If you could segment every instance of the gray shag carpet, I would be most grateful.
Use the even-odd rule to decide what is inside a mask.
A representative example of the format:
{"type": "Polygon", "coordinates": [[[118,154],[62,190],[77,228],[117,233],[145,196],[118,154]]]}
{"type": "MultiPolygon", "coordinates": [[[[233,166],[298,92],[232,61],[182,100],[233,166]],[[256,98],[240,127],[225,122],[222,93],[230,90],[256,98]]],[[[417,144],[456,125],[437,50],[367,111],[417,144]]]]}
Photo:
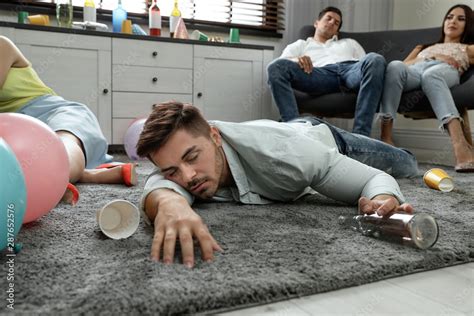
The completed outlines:
{"type": "MultiPolygon", "coordinates": [[[[208,225],[211,232],[224,249],[224,253],[218,253],[213,263],[198,261],[194,269],[187,269],[181,263],[168,266],[148,260],[153,230],[142,222],[137,233],[125,240],[110,240],[101,233],[95,219],[95,211],[110,200],[123,198],[137,204],[146,175],[151,171],[151,163],[139,162],[140,185],[132,188],[116,185],[78,185],[81,195],[79,204],[75,207],[61,204],[41,219],[23,227],[18,237],[24,248],[16,255],[14,265],[14,312],[56,314],[175,314],[208,313],[246,307],[353,286],[417,272],[474,261],[473,229],[474,217],[474,175],[455,174],[450,167],[444,167],[454,178],[456,187],[453,192],[443,193],[427,188],[422,181],[421,174],[431,166],[421,165],[419,178],[399,180],[404,194],[418,212],[425,212],[437,218],[440,228],[440,237],[433,249],[421,250],[369,237],[338,226],[337,216],[357,213],[355,208],[343,205],[318,195],[308,196],[292,204],[281,203],[265,206],[242,205],[233,203],[200,203],[194,207],[208,225]]],[[[4,253],[1,258],[2,310],[7,313],[6,293],[7,257],[4,253]]],[[[177,252],[176,262],[181,261],[177,252]]]]}

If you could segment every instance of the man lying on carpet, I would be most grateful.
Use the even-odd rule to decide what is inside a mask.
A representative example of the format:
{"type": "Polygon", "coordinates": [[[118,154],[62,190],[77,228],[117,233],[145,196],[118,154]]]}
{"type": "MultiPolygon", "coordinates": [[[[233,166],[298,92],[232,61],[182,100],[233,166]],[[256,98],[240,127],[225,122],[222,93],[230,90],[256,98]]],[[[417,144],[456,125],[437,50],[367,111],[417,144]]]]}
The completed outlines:
{"type": "Polygon", "coordinates": [[[158,105],[147,119],[137,145],[138,156],[147,157],[158,167],[147,179],[141,202],[141,206],[150,220],[154,222],[155,230],[150,258],[160,261],[160,252],[163,251],[163,262],[168,264],[173,262],[176,240],[180,242],[184,264],[191,268],[194,264],[194,237],[199,242],[203,260],[212,261],[214,251],[222,250],[198,214],[190,207],[195,197],[205,200],[230,201],[239,201],[246,204],[268,204],[271,200],[288,202],[296,199],[312,189],[333,199],[352,204],[359,203],[359,211],[366,213],[376,212],[381,215],[402,211],[412,213],[413,207],[406,203],[397,183],[392,176],[372,166],[380,167],[399,176],[416,176],[418,171],[415,158],[410,153],[364,136],[345,132],[313,118],[311,122],[300,121],[289,123],[280,123],[268,120],[237,123],[215,121],[208,123],[194,106],[177,102],[171,102],[158,105]],[[369,166],[349,157],[352,155],[373,165],[369,166]]]}

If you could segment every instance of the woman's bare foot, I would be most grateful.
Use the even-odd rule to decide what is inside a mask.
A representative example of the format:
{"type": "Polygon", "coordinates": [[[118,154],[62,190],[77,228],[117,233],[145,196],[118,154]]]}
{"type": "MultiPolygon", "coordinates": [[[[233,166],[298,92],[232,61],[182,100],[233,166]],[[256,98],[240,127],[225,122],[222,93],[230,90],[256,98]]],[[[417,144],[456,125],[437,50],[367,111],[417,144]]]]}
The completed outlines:
{"type": "Polygon", "coordinates": [[[473,147],[466,142],[462,142],[460,143],[453,143],[453,147],[456,161],[455,170],[461,172],[474,172],[474,151],[473,147]]]}
{"type": "Polygon", "coordinates": [[[94,169],[85,169],[82,177],[79,182],[88,183],[113,184],[124,184],[128,186],[136,185],[137,181],[136,171],[135,168],[135,164],[129,163],[127,164],[119,165],[106,168],[94,169]]]}
{"type": "Polygon", "coordinates": [[[455,170],[459,172],[474,172],[474,149],[468,142],[464,136],[462,129],[461,124],[459,119],[453,119],[446,124],[451,140],[456,161],[455,170]]]}

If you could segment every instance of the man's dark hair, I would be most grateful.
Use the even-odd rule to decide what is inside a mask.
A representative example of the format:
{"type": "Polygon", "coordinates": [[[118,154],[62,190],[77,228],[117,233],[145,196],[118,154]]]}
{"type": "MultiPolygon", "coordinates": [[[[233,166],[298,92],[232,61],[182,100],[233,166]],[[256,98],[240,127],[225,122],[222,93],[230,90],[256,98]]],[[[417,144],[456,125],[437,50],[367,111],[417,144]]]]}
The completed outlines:
{"type": "Polygon", "coordinates": [[[341,19],[340,24],[338,30],[338,32],[341,28],[343,23],[342,18],[342,13],[339,9],[335,7],[330,6],[328,7],[327,7],[320,12],[318,16],[318,20],[321,20],[327,12],[333,12],[339,15],[341,19]]]}
{"type": "Polygon", "coordinates": [[[210,126],[197,108],[190,104],[185,104],[175,101],[170,101],[156,105],[154,109],[145,122],[143,130],[140,135],[137,145],[137,154],[141,157],[146,157],[152,161],[151,155],[162,147],[176,131],[183,129],[194,136],[201,136],[210,137],[210,126]]]}

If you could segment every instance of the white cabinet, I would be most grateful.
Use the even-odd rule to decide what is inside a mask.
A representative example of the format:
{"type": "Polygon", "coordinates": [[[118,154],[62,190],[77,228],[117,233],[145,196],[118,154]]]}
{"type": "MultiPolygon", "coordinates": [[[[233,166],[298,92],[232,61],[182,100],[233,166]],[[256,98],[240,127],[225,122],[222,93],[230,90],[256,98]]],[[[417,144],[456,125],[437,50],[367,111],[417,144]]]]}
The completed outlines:
{"type": "Polygon", "coordinates": [[[111,139],[111,104],[112,100],[111,93],[111,39],[106,37],[89,36],[83,35],[16,29],[15,34],[15,42],[26,57],[31,63],[41,79],[59,95],[68,100],[82,103],[88,106],[97,117],[103,132],[109,142],[111,139]]]}
{"type": "Polygon", "coordinates": [[[0,27],[0,36],[4,36],[8,38],[13,41],[15,41],[14,34],[14,28],[4,27],[0,27]]]}
{"type": "Polygon", "coordinates": [[[188,103],[192,101],[193,55],[193,45],[187,45],[154,41],[143,41],[114,38],[112,42],[113,105],[112,114],[112,144],[122,144],[124,135],[129,125],[134,119],[148,116],[155,104],[171,100],[175,100],[188,103]]]}
{"type": "Polygon", "coordinates": [[[103,131],[110,144],[123,144],[123,137],[130,123],[137,118],[146,117],[152,110],[154,104],[172,100],[193,104],[202,110],[205,118],[232,121],[243,121],[264,118],[272,118],[271,98],[266,82],[266,65],[273,58],[272,50],[260,47],[228,47],[197,42],[179,43],[151,40],[120,38],[106,33],[102,36],[87,35],[77,31],[71,33],[31,30],[22,27],[17,28],[8,26],[0,26],[0,34],[8,37],[14,41],[30,61],[42,80],[58,94],[69,100],[86,104],[96,115],[103,131]]]}
{"type": "Polygon", "coordinates": [[[143,93],[121,92],[113,92],[113,144],[123,144],[123,138],[128,128],[134,119],[147,117],[152,110],[155,104],[173,100],[179,101],[185,103],[192,103],[192,98],[191,94],[165,94],[143,93]]]}
{"type": "Polygon", "coordinates": [[[267,89],[263,81],[263,50],[194,45],[194,85],[193,102],[203,113],[205,118],[237,122],[263,118],[262,97],[267,89]]]}

